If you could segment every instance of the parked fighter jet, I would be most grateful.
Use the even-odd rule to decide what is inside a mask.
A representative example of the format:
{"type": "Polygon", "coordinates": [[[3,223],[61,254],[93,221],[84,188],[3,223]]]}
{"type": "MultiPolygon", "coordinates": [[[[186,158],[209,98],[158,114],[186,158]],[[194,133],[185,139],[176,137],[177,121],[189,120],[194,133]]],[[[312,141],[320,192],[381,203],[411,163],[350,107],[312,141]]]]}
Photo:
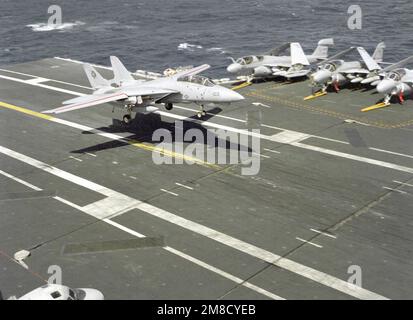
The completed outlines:
{"type": "MultiPolygon", "coordinates": [[[[351,47],[318,64],[318,69],[310,77],[313,94],[303,99],[307,100],[322,96],[327,94],[327,89],[331,84],[336,92],[338,92],[341,86],[349,82],[357,83],[363,81],[366,76],[370,74],[370,71],[365,64],[363,60],[347,61],[339,59],[357,48],[351,47]],[[321,87],[321,91],[315,92],[315,89],[321,87]]],[[[373,56],[374,61],[378,62],[378,63],[383,61],[383,57],[385,45],[382,41],[377,46],[373,56]]]]}
{"type": "Polygon", "coordinates": [[[286,43],[278,47],[263,55],[253,55],[240,58],[236,60],[232,59],[232,63],[227,68],[227,72],[235,74],[243,74],[248,75],[248,81],[251,81],[255,77],[284,76],[282,77],[291,78],[305,76],[308,72],[303,72],[302,67],[309,64],[318,61],[328,59],[328,48],[334,45],[333,39],[324,39],[319,41],[318,45],[313,54],[305,56],[299,43],[286,43]],[[281,57],[281,54],[290,48],[290,56],[285,55],[281,57]]]}
{"type": "Polygon", "coordinates": [[[87,64],[83,66],[89,81],[94,91],[92,95],[86,95],[62,102],[66,105],[58,108],[45,111],[42,113],[53,113],[57,114],[70,111],[89,107],[110,102],[119,102],[118,106],[124,109],[126,113],[123,118],[124,123],[129,123],[131,119],[131,112],[150,112],[156,110],[154,104],[164,104],[167,110],[171,110],[174,103],[195,103],[200,105],[199,118],[205,115],[204,105],[208,103],[216,103],[225,104],[240,101],[244,99],[241,95],[227,88],[217,85],[207,78],[197,74],[209,68],[209,65],[203,65],[187,70],[181,71],[169,76],[147,81],[134,79],[117,57],[111,56],[111,62],[115,78],[110,81],[103,78],[92,66],[87,64]]]}
{"type": "Polygon", "coordinates": [[[358,48],[360,54],[371,72],[368,78],[362,81],[365,83],[369,83],[372,85],[376,85],[376,91],[385,95],[384,101],[369,107],[362,109],[363,112],[369,111],[389,106],[392,97],[396,96],[401,104],[403,104],[406,96],[412,95],[413,91],[413,71],[402,67],[409,63],[413,62],[413,55],[397,63],[391,65],[386,68],[382,69],[366,51],[362,48],[358,48]]]}

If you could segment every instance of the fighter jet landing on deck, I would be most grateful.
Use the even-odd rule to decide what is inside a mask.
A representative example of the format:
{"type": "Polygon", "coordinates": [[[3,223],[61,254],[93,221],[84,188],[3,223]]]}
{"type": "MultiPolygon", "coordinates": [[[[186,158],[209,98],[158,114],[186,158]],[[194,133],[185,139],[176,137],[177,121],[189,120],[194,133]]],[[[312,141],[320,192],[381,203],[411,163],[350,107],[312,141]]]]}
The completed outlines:
{"type": "Polygon", "coordinates": [[[49,110],[43,111],[43,113],[52,113],[57,114],[90,107],[110,102],[118,102],[117,106],[124,109],[126,113],[123,117],[123,120],[126,124],[130,122],[132,112],[138,112],[145,113],[155,111],[157,104],[163,104],[167,110],[171,110],[174,103],[194,103],[199,105],[200,109],[197,114],[200,119],[205,114],[204,105],[212,103],[226,104],[239,101],[244,100],[243,96],[227,88],[215,84],[209,78],[197,75],[211,66],[205,64],[188,70],[181,71],[169,76],[147,81],[139,80],[134,79],[131,74],[124,66],[117,57],[111,56],[110,58],[114,74],[114,78],[110,81],[103,78],[93,66],[86,64],[82,66],[94,91],[92,95],[85,95],[62,102],[65,106],[49,110]]]}

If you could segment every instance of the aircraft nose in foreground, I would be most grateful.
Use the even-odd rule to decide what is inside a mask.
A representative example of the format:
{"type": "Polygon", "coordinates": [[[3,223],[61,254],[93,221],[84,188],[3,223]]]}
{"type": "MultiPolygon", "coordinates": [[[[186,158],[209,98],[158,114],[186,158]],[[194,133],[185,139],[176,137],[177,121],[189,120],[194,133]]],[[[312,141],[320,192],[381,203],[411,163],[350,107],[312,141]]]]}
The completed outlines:
{"type": "Polygon", "coordinates": [[[394,89],[396,85],[395,85],[394,81],[386,79],[384,80],[382,80],[377,86],[377,90],[379,93],[383,93],[385,94],[389,93],[394,89]]]}
{"type": "Polygon", "coordinates": [[[241,67],[238,63],[234,63],[230,64],[227,68],[227,71],[230,73],[236,73],[240,71],[241,67]]]}
{"type": "Polygon", "coordinates": [[[331,76],[331,73],[329,71],[323,70],[319,70],[321,71],[318,71],[312,75],[312,80],[317,83],[323,83],[327,81],[331,76]]]}

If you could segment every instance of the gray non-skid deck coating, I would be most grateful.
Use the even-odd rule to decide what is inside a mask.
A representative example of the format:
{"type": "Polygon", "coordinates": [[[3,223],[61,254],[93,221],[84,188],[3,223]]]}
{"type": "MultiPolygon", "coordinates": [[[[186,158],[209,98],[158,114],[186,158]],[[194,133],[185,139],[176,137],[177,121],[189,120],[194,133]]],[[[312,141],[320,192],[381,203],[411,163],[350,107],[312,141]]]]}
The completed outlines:
{"type": "MultiPolygon", "coordinates": [[[[349,278],[348,267],[359,265],[362,271],[362,287],[379,296],[394,299],[413,298],[412,216],[413,212],[413,149],[412,138],[413,101],[368,113],[360,113],[361,107],[373,104],[380,98],[371,91],[347,89],[310,101],[302,101],[310,92],[307,81],[287,84],[270,81],[241,89],[246,98],[244,102],[212,110],[205,120],[232,128],[246,129],[246,117],[262,112],[261,134],[270,136],[290,130],[312,135],[299,143],[332,151],[333,154],[268,139],[261,140],[261,169],[257,176],[241,176],[240,166],[154,165],[151,151],[4,107],[0,108],[1,147],[8,149],[143,202],[195,223],[344,281],[349,278]],[[396,168],[382,167],[381,162],[395,164],[396,168]],[[381,160],[377,165],[363,159],[381,160]],[[252,102],[259,102],[270,107],[256,106],[252,102]],[[328,235],[318,233],[312,230],[325,231],[328,235]],[[348,118],[360,123],[347,123],[348,118]],[[356,160],[346,155],[363,157],[356,160]]],[[[59,265],[63,271],[63,282],[72,287],[90,287],[100,289],[108,299],[268,299],[257,287],[284,299],[350,299],[354,296],[286,268],[270,264],[260,258],[192,230],[134,207],[117,216],[110,217],[110,221],[144,236],[163,239],[166,249],[159,246],[120,246],[136,236],[53,198],[59,197],[81,207],[103,200],[105,196],[1,152],[0,156],[1,170],[43,190],[38,192],[0,173],[0,249],[0,287],[4,296],[21,295],[43,284],[49,276],[47,270],[50,265],[59,265]],[[110,250],[65,255],[64,248],[70,244],[110,244],[110,250]],[[27,260],[28,271],[10,259],[20,249],[30,249],[32,254],[27,260]],[[227,274],[256,286],[254,290],[231,278],[227,274]]],[[[73,84],[90,87],[79,63],[52,58],[34,62],[2,67],[0,73],[0,101],[39,112],[58,106],[72,95],[12,79],[28,80],[38,77],[53,79],[40,84],[86,94],[91,90],[73,84]],[[3,70],[9,70],[30,75],[21,75],[3,70]]],[[[116,125],[112,118],[121,118],[121,112],[105,105],[58,115],[58,118],[150,144],[153,130],[164,127],[172,130],[175,118],[157,114],[140,116],[137,124],[128,128],[116,125]]],[[[187,127],[209,128],[193,121],[195,112],[177,108],[170,114],[188,117],[187,127]]],[[[109,70],[99,69],[107,78],[112,74],[109,70]]],[[[197,109],[193,104],[184,108],[197,109]]]]}

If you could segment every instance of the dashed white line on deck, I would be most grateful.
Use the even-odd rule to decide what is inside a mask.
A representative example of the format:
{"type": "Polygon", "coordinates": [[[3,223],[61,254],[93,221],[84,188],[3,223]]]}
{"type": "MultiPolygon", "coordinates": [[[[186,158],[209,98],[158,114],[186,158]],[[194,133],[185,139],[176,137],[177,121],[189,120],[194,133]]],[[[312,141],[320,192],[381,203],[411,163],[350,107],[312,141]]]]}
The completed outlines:
{"type": "Polygon", "coordinates": [[[164,192],[175,196],[179,196],[180,195],[173,192],[163,189],[159,189],[164,192]]]}
{"type": "Polygon", "coordinates": [[[388,187],[383,186],[384,189],[396,192],[403,194],[408,194],[407,192],[400,190],[388,187]]]}
{"type": "Polygon", "coordinates": [[[79,162],[80,162],[84,161],[80,159],[73,156],[70,156],[68,157],[79,162]]]}
{"type": "Polygon", "coordinates": [[[317,244],[306,240],[298,237],[295,238],[300,241],[314,246],[318,248],[323,248],[323,246],[317,244]]]}
{"type": "Polygon", "coordinates": [[[191,190],[195,190],[193,188],[180,183],[174,183],[177,185],[185,188],[191,190]]]}
{"type": "Polygon", "coordinates": [[[411,184],[405,183],[398,181],[394,180],[393,182],[400,184],[404,186],[406,186],[413,187],[413,185],[411,184]]]}
{"type": "Polygon", "coordinates": [[[310,230],[312,231],[326,236],[329,237],[336,239],[337,239],[337,237],[328,233],[323,232],[312,228],[310,230]]]}
{"type": "Polygon", "coordinates": [[[266,151],[273,153],[280,154],[281,152],[271,149],[264,148],[263,150],[266,151]]]}

